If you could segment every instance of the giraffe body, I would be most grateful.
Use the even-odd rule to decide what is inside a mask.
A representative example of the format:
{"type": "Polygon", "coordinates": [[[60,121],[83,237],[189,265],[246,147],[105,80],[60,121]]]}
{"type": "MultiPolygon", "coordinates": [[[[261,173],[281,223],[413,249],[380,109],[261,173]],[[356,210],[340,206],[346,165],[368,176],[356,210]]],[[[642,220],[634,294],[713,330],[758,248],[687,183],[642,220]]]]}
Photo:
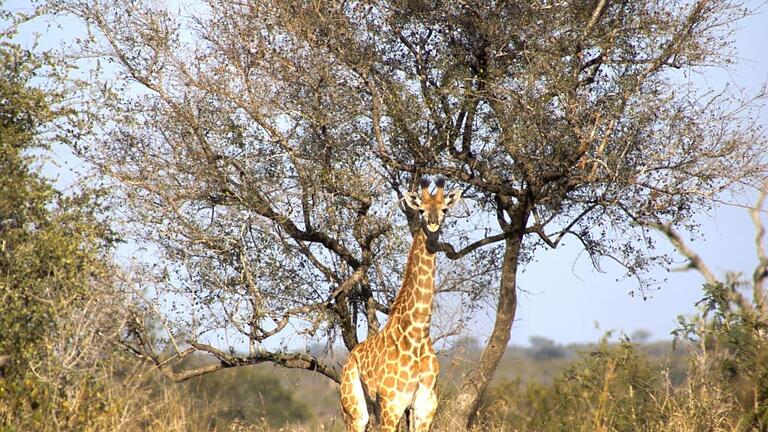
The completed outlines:
{"type": "Polygon", "coordinates": [[[437,406],[437,399],[434,389],[439,370],[439,366],[429,334],[434,288],[436,255],[427,250],[428,235],[436,237],[446,211],[458,201],[460,193],[443,194],[443,185],[438,181],[437,194],[431,195],[427,189],[429,185],[422,183],[421,197],[414,193],[406,193],[406,204],[422,213],[424,224],[415,235],[408,257],[402,286],[391,308],[389,320],[380,332],[370,337],[353,349],[342,372],[341,393],[342,410],[348,432],[363,432],[369,420],[368,404],[372,404],[380,418],[381,430],[385,432],[394,431],[405,410],[410,406],[413,413],[413,431],[428,431],[437,406]]]}

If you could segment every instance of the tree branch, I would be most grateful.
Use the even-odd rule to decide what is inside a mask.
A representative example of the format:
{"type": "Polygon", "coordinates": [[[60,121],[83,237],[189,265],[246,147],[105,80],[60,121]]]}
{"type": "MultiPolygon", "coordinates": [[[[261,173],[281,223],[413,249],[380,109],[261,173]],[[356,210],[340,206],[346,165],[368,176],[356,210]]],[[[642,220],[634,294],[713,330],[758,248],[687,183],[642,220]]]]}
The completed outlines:
{"type": "Polygon", "coordinates": [[[284,353],[262,352],[253,353],[247,356],[240,356],[226,353],[212,346],[194,341],[187,341],[191,347],[184,351],[185,355],[177,360],[188,356],[195,352],[203,352],[211,355],[218,361],[190,369],[179,371],[174,370],[170,362],[166,361],[161,363],[151,359],[151,357],[145,356],[143,358],[152,362],[165,377],[174,382],[181,382],[226,368],[258,364],[267,362],[276,364],[288,368],[303,369],[319,373],[339,384],[339,374],[333,367],[321,363],[316,357],[302,353],[284,353]]]}
{"type": "Polygon", "coordinates": [[[597,207],[597,204],[593,203],[585,209],[576,217],[563,229],[557,233],[557,237],[553,240],[550,235],[547,235],[544,231],[544,227],[548,221],[542,224],[538,223],[530,227],[526,228],[526,233],[535,233],[549,246],[553,249],[557,247],[564,236],[572,231],[569,230],[581,219],[597,207]]]}
{"type": "Polygon", "coordinates": [[[607,0],[600,0],[593,12],[591,16],[590,20],[584,30],[583,37],[585,37],[589,35],[594,27],[597,23],[604,12],[608,2],[607,0]]]}
{"type": "Polygon", "coordinates": [[[287,368],[295,368],[308,370],[318,372],[339,384],[340,379],[337,371],[333,368],[323,364],[315,357],[308,354],[300,353],[281,353],[265,352],[252,354],[246,357],[242,357],[228,354],[210,345],[189,341],[187,342],[197,350],[209,353],[219,360],[220,366],[216,369],[257,364],[261,363],[268,362],[280,365],[287,368]]]}
{"type": "Polygon", "coordinates": [[[496,235],[484,238],[468,245],[458,251],[456,251],[453,245],[445,242],[428,242],[428,247],[431,252],[444,252],[449,259],[456,260],[461,258],[475,250],[483,246],[504,240],[504,239],[509,238],[510,234],[506,233],[501,233],[496,235]]]}
{"type": "Polygon", "coordinates": [[[697,253],[687,246],[680,236],[670,223],[665,224],[654,222],[641,222],[645,225],[655,229],[667,237],[675,248],[684,256],[689,260],[689,267],[698,271],[705,279],[708,284],[712,285],[716,285],[720,282],[703,260],[697,253]]]}

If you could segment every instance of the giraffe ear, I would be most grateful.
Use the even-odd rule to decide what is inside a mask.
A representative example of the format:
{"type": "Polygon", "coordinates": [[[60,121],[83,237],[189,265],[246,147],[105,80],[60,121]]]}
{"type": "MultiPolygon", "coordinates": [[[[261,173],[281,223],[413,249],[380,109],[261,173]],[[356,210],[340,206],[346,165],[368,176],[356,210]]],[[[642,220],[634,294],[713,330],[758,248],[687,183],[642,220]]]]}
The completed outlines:
{"type": "Polygon", "coordinates": [[[461,190],[452,190],[446,194],[444,202],[445,208],[451,208],[455,206],[461,199],[462,194],[461,190]]]}
{"type": "Polygon", "coordinates": [[[415,210],[419,210],[421,205],[421,198],[419,192],[412,192],[408,191],[410,192],[405,192],[404,196],[404,200],[407,206],[415,210]]]}

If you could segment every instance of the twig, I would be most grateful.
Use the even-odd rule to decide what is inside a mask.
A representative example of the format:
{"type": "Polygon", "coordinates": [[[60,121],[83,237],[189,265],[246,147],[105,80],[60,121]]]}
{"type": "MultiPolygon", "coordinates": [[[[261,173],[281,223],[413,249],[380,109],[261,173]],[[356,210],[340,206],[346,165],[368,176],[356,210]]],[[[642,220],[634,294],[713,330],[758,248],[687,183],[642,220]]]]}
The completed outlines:
{"type": "Polygon", "coordinates": [[[643,224],[655,229],[665,235],[676,249],[689,260],[689,267],[695,269],[702,274],[708,284],[715,285],[719,283],[719,281],[714,274],[699,255],[695,251],[688,247],[674,228],[669,223],[665,224],[654,222],[643,222],[643,224]]]}

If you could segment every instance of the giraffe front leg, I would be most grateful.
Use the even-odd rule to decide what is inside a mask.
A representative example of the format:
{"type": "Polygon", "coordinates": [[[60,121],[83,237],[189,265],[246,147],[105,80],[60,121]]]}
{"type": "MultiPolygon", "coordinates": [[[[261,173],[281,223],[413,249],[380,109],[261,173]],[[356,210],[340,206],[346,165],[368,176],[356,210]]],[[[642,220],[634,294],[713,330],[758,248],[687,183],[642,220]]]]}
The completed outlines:
{"type": "Polygon", "coordinates": [[[428,340],[424,346],[425,351],[423,356],[420,360],[420,373],[419,384],[414,395],[412,409],[414,416],[414,420],[413,431],[420,432],[428,432],[438,406],[436,393],[434,389],[436,384],[436,380],[439,373],[439,366],[431,340],[428,340]]]}
{"type": "Polygon", "coordinates": [[[382,394],[380,399],[381,417],[381,432],[393,432],[397,430],[398,424],[402,417],[411,400],[413,392],[410,396],[406,393],[401,391],[399,392],[390,392],[386,394],[382,394]]]}
{"type": "Polygon", "coordinates": [[[369,416],[359,371],[356,361],[352,358],[343,369],[340,390],[342,413],[347,432],[364,432],[369,419],[369,416]]]}
{"type": "Polygon", "coordinates": [[[414,420],[413,431],[418,432],[428,432],[438,405],[437,401],[437,397],[434,389],[423,384],[419,384],[414,397],[412,408],[414,420]]]}

